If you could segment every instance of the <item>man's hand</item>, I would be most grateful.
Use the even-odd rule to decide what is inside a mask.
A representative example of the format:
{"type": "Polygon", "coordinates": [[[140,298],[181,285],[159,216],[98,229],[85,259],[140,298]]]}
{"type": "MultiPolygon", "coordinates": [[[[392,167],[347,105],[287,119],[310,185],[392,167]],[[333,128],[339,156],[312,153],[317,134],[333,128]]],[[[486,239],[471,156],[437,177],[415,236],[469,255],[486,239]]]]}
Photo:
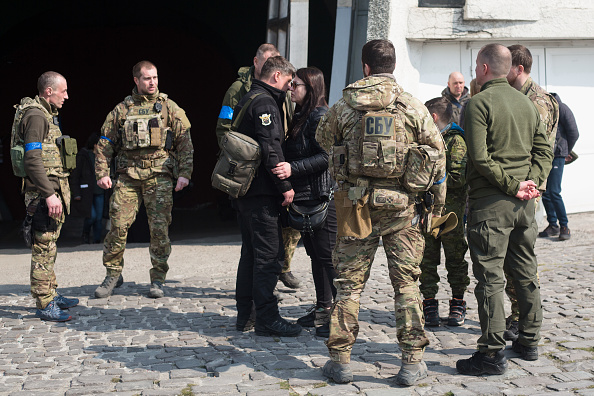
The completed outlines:
{"type": "Polygon", "coordinates": [[[104,177],[98,180],[97,183],[98,186],[103,189],[108,189],[112,187],[112,182],[110,177],[108,176],[104,176],[104,177]]]}
{"type": "Polygon", "coordinates": [[[57,195],[54,194],[46,198],[46,203],[48,207],[48,215],[53,218],[57,219],[61,217],[63,210],[62,203],[60,199],[57,195]]]}
{"type": "Polygon", "coordinates": [[[535,183],[531,179],[520,183],[520,187],[517,194],[516,193],[516,198],[523,200],[529,200],[540,196],[540,193],[535,183]]]}
{"type": "Polygon", "coordinates": [[[282,206],[287,206],[291,203],[292,203],[294,196],[294,190],[292,189],[288,191],[283,193],[284,200],[282,204],[282,206]]]}
{"type": "Polygon", "coordinates": [[[175,191],[179,191],[186,187],[189,183],[189,179],[183,177],[179,177],[177,181],[177,184],[175,188],[175,191]]]}
{"type": "Polygon", "coordinates": [[[272,169],[272,173],[276,175],[279,179],[284,180],[290,177],[291,175],[291,167],[289,163],[287,162],[279,162],[276,167],[272,169]]]}

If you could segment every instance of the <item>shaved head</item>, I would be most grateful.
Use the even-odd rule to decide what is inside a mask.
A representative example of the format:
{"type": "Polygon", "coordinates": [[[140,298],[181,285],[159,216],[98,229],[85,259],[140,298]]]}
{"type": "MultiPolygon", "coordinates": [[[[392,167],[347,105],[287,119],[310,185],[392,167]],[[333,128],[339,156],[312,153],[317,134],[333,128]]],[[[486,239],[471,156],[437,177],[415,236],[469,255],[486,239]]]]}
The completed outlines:
{"type": "Polygon", "coordinates": [[[480,49],[477,59],[481,63],[487,64],[491,71],[493,78],[507,77],[507,76],[512,65],[512,58],[510,50],[505,46],[498,44],[489,44],[480,49]]]}
{"type": "Polygon", "coordinates": [[[453,72],[449,75],[448,82],[448,87],[453,97],[457,99],[460,99],[464,90],[465,84],[464,76],[460,72],[453,72]]]}

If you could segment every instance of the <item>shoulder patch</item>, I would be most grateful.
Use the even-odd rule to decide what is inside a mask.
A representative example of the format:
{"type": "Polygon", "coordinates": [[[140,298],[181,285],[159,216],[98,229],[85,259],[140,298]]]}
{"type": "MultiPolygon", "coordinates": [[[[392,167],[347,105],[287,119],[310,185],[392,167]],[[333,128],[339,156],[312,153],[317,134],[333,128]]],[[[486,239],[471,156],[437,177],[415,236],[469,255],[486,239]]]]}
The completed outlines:
{"type": "Polygon", "coordinates": [[[261,119],[262,123],[263,126],[267,126],[271,124],[271,114],[267,113],[264,113],[258,117],[261,119]]]}

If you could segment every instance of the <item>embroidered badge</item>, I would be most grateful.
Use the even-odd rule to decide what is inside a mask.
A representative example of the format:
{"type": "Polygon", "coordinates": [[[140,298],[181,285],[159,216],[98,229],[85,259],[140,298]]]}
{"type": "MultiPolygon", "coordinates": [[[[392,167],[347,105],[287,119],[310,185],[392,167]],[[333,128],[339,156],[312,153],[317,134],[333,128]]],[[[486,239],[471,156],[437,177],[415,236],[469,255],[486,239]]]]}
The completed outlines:
{"type": "Polygon", "coordinates": [[[261,119],[262,123],[263,126],[267,126],[271,124],[271,114],[262,114],[262,115],[258,117],[261,119]]]}

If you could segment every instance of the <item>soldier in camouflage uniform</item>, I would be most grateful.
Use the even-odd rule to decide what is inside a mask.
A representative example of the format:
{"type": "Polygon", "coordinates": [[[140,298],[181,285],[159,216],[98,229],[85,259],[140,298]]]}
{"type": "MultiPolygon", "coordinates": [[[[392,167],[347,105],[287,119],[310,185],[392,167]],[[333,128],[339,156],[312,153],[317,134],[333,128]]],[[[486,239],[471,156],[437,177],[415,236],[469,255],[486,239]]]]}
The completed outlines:
{"type": "Polygon", "coordinates": [[[103,263],[107,271],[106,279],[95,291],[96,298],[103,298],[112,294],[114,288],[120,286],[123,281],[124,252],[129,228],[134,221],[143,200],[147,211],[151,238],[149,250],[152,266],[150,273],[151,286],[149,292],[150,298],[164,297],[163,286],[168,268],[167,261],[171,251],[171,245],[168,235],[173,203],[172,195],[175,181],[175,191],[180,191],[189,184],[193,168],[193,147],[190,132],[190,123],[183,109],[158,90],[158,77],[155,65],[147,61],[141,61],[132,68],[135,85],[131,96],[127,97],[109,113],[101,129],[101,138],[97,146],[95,170],[98,185],[105,189],[112,187],[109,165],[114,155],[118,177],[110,203],[111,228],[104,241],[103,263]]]}
{"type": "MultiPolygon", "coordinates": [[[[397,377],[399,384],[410,385],[427,375],[426,365],[422,360],[425,347],[430,343],[425,334],[421,299],[417,282],[421,271],[419,267],[424,247],[424,240],[415,211],[415,199],[418,194],[406,191],[401,182],[408,176],[401,161],[396,160],[411,143],[428,145],[439,154],[436,179],[445,181],[445,160],[443,139],[424,105],[401,88],[392,74],[395,66],[395,52],[393,44],[386,40],[372,40],[363,46],[362,59],[365,78],[350,85],[343,91],[343,96],[320,121],[315,138],[330,155],[330,168],[333,178],[340,184],[335,196],[338,225],[338,238],[333,254],[333,263],[338,273],[334,282],[337,289],[336,300],[331,313],[330,336],[326,343],[331,359],[323,368],[323,374],[340,383],[352,381],[353,376],[349,366],[351,351],[359,330],[358,317],[361,294],[368,279],[375,254],[381,236],[388,261],[389,274],[395,293],[395,308],[397,335],[402,354],[402,367],[397,377]],[[384,135],[389,138],[367,143],[367,137],[384,135]],[[393,169],[395,173],[382,177],[383,169],[393,169]],[[359,229],[347,226],[358,222],[365,223],[359,229]],[[366,177],[363,172],[367,168],[373,168],[369,174],[378,176],[366,177]]],[[[431,187],[435,194],[434,216],[440,216],[445,198],[445,182],[431,187]]]]}
{"type": "MultiPolygon", "coordinates": [[[[513,45],[508,47],[512,55],[512,66],[507,77],[508,82],[519,91],[529,97],[536,107],[540,115],[541,121],[546,127],[546,132],[548,140],[552,149],[554,146],[559,118],[559,106],[554,97],[532,80],[530,75],[532,63],[532,57],[530,52],[524,45],[513,45]]],[[[504,339],[513,341],[518,338],[519,308],[516,293],[512,281],[506,271],[506,286],[505,290],[511,302],[511,314],[507,319],[506,326],[507,330],[504,334],[504,339]]],[[[546,188],[546,180],[539,188],[542,193],[546,188]]]]}
{"type": "Polygon", "coordinates": [[[435,239],[432,235],[426,234],[424,255],[421,263],[420,290],[424,297],[423,306],[426,326],[439,326],[440,322],[438,301],[435,297],[438,291],[439,276],[437,269],[441,260],[441,246],[443,245],[446,260],[447,278],[452,290],[452,298],[450,302],[450,310],[447,323],[451,326],[460,326],[465,322],[466,304],[464,300],[464,294],[470,282],[468,274],[468,264],[464,257],[468,249],[464,234],[464,224],[463,219],[468,195],[467,192],[466,175],[467,150],[463,130],[456,123],[450,122],[452,111],[452,106],[444,97],[433,99],[425,103],[435,122],[443,135],[446,147],[447,192],[445,204],[445,213],[454,212],[459,220],[455,229],[435,239]]]}
{"type": "Polygon", "coordinates": [[[49,71],[41,75],[38,80],[39,95],[34,98],[23,98],[15,116],[11,148],[19,146],[24,148],[24,168],[26,175],[24,179],[25,205],[29,216],[33,216],[33,228],[31,270],[30,274],[31,286],[31,294],[35,298],[37,307],[36,316],[44,320],[57,321],[66,321],[71,319],[71,315],[62,310],[76,306],[80,300],[62,297],[56,290],[57,284],[54,268],[57,251],[56,243],[65,219],[65,213],[70,211],[70,191],[68,181],[69,171],[64,167],[56,141],[61,135],[58,119],[58,111],[68,97],[66,80],[61,74],[49,71]]]}
{"type": "MultiPolygon", "coordinates": [[[[253,66],[249,67],[243,67],[238,70],[238,78],[228,89],[223,99],[222,106],[217,122],[216,131],[217,139],[220,146],[225,133],[229,131],[231,127],[234,109],[237,104],[246,93],[250,91],[254,78],[259,80],[262,66],[269,57],[280,55],[279,51],[273,44],[265,43],[259,47],[253,60],[253,66]]],[[[286,227],[282,229],[285,252],[285,258],[281,274],[278,279],[287,287],[295,289],[300,288],[300,281],[291,273],[291,261],[301,236],[300,232],[290,227],[286,227]]],[[[283,108],[285,112],[285,123],[284,128],[286,133],[291,122],[293,114],[293,106],[290,97],[290,91],[286,96],[283,108]]]]}

